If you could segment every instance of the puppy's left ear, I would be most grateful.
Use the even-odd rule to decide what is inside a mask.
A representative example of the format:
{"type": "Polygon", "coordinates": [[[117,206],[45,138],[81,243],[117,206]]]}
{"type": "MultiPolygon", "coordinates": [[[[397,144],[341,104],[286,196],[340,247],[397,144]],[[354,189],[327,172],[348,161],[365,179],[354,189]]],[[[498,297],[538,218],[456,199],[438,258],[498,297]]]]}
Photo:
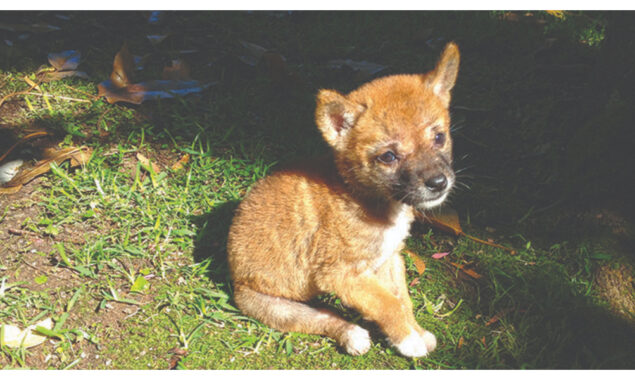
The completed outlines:
{"type": "Polygon", "coordinates": [[[426,75],[426,83],[431,87],[433,91],[442,101],[447,108],[449,104],[451,96],[451,91],[455,84],[458,72],[460,60],[460,56],[458,47],[454,42],[450,42],[446,46],[434,70],[426,75]]]}

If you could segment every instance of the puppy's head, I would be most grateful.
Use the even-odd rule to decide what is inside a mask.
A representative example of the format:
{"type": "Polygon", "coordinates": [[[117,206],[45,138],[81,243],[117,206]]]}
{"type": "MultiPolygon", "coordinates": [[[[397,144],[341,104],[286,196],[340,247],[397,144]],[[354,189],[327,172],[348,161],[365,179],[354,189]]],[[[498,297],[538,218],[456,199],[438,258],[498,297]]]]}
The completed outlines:
{"type": "Polygon", "coordinates": [[[448,108],[459,65],[459,52],[455,43],[448,43],[435,69],[423,75],[398,75],[377,79],[346,95],[330,90],[320,90],[317,100],[316,120],[323,137],[333,148],[339,173],[354,191],[370,196],[396,200],[423,209],[439,206],[446,198],[455,182],[455,177],[452,167],[452,143],[449,132],[450,120],[448,108]]]}

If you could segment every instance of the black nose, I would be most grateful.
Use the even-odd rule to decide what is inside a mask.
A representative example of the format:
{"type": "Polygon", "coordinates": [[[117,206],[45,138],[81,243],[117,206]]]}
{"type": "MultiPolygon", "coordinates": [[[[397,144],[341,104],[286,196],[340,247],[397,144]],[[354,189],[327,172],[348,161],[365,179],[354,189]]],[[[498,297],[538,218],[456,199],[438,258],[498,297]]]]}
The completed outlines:
{"type": "Polygon", "coordinates": [[[425,183],[426,186],[430,191],[437,192],[441,191],[445,189],[447,185],[447,179],[445,175],[441,174],[439,175],[438,175],[428,179],[425,183]]]}

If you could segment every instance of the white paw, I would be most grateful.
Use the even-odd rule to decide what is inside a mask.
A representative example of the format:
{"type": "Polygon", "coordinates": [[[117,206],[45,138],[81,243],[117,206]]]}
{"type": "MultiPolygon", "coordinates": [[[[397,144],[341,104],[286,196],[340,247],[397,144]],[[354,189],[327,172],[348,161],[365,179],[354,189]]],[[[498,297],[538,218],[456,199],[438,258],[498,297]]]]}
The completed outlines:
{"type": "Polygon", "coordinates": [[[425,343],[428,352],[432,352],[436,348],[437,342],[436,338],[433,334],[426,330],[422,336],[422,337],[425,343]]]}
{"type": "Polygon", "coordinates": [[[402,355],[409,357],[420,357],[428,355],[427,339],[428,335],[432,336],[436,346],[436,340],[432,334],[428,333],[422,337],[416,330],[412,330],[410,334],[400,342],[394,345],[402,355]]]}
{"type": "Polygon", "coordinates": [[[344,335],[343,341],[343,345],[347,352],[351,355],[362,355],[366,353],[370,349],[371,343],[370,337],[368,331],[360,327],[355,325],[347,330],[344,335]]]}

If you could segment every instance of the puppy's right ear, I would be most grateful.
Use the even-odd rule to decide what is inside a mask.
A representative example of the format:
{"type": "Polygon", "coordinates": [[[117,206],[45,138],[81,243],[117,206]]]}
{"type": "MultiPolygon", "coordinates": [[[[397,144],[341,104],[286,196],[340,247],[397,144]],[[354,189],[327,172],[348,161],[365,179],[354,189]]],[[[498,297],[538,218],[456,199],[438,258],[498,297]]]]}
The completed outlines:
{"type": "Polygon", "coordinates": [[[349,100],[344,96],[337,92],[332,90],[320,90],[317,96],[317,104],[315,116],[318,127],[327,143],[337,150],[343,147],[346,135],[353,128],[359,117],[366,108],[362,105],[358,104],[349,100]]]}

